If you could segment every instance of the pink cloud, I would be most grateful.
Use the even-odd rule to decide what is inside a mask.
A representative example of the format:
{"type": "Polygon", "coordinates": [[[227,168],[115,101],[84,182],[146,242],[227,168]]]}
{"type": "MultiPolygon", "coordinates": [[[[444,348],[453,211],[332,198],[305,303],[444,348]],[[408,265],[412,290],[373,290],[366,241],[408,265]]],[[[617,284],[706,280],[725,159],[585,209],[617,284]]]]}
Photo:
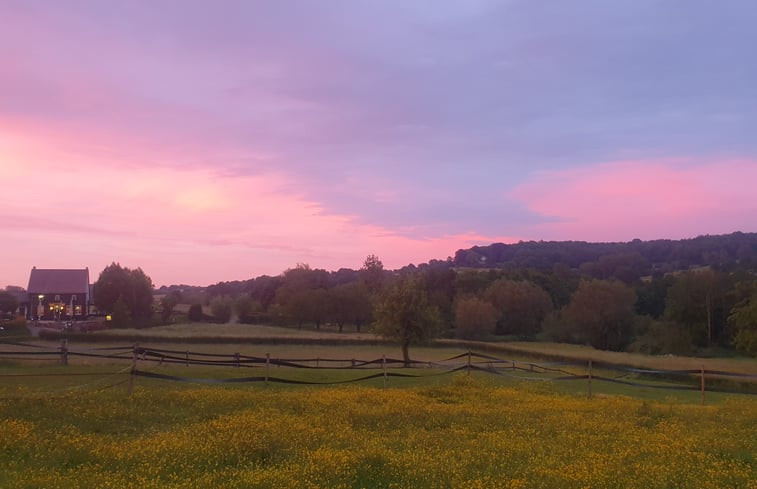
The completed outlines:
{"type": "Polygon", "coordinates": [[[748,160],[697,162],[678,160],[654,160],[650,161],[621,161],[576,169],[538,173],[529,181],[520,185],[511,193],[512,197],[524,203],[527,208],[545,218],[545,222],[531,226],[530,233],[543,239],[564,239],[610,241],[618,240],[692,237],[703,234],[716,234],[737,231],[753,231],[757,209],[757,195],[753,188],[757,178],[757,162],[748,160]]]}
{"type": "Polygon", "coordinates": [[[451,256],[457,249],[508,238],[482,236],[473,232],[419,239],[401,235],[390,229],[359,223],[355,216],[327,212],[321,204],[306,197],[305,191],[298,192],[286,174],[271,173],[229,176],[210,167],[163,167],[102,165],[97,157],[64,150],[44,139],[8,136],[18,133],[6,131],[0,141],[0,161],[5,172],[3,192],[0,196],[4,224],[4,253],[7,258],[0,269],[0,280],[24,286],[30,267],[90,267],[94,276],[113,260],[130,267],[141,266],[158,284],[179,283],[206,284],[224,280],[244,279],[263,274],[277,274],[301,261],[323,269],[358,268],[368,253],[378,254],[389,268],[451,256]]]}

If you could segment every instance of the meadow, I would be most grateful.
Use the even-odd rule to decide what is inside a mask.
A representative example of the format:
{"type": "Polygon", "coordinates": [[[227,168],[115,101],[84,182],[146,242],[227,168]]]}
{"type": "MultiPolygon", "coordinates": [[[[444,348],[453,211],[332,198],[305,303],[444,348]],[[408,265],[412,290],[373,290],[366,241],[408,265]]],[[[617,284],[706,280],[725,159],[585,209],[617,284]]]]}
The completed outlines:
{"type": "MultiPolygon", "coordinates": [[[[255,382],[201,385],[143,377],[129,378],[130,360],[72,355],[67,366],[58,365],[58,356],[33,361],[30,356],[0,359],[0,488],[72,487],[77,488],[290,488],[399,488],[418,487],[545,488],[722,487],[757,489],[757,397],[709,392],[703,406],[698,391],[672,391],[595,382],[589,399],[586,379],[563,382],[533,381],[538,375],[522,371],[494,375],[481,371],[448,373],[438,366],[389,370],[414,374],[418,377],[390,377],[384,389],[382,377],[346,385],[298,385],[255,382]]],[[[337,382],[382,372],[381,368],[323,370],[254,365],[244,368],[160,363],[140,360],[137,369],[162,375],[220,380],[261,375],[311,382],[337,382]]],[[[178,329],[175,343],[158,343],[155,348],[231,354],[266,355],[275,358],[374,358],[399,353],[389,345],[185,344],[178,329]]],[[[412,348],[413,358],[430,362],[466,352],[455,346],[412,348]]],[[[70,345],[72,349],[98,353],[119,345],[100,342],[70,345]]],[[[29,350],[56,347],[53,341],[34,341],[29,350]]],[[[561,367],[579,375],[587,373],[581,364],[561,367]]],[[[534,361],[534,352],[526,352],[518,361],[534,361]]],[[[0,351],[19,350],[18,345],[4,344],[0,351]]],[[[610,370],[597,369],[595,375],[613,375],[610,370]]]]}
{"type": "Polygon", "coordinates": [[[202,387],[166,388],[165,384],[141,383],[130,397],[118,389],[53,396],[30,393],[0,400],[0,486],[6,488],[70,487],[170,488],[409,487],[576,487],[726,487],[757,488],[757,408],[753,399],[728,399],[710,406],[673,402],[649,402],[620,396],[584,397],[557,393],[543,385],[498,386],[485,379],[459,374],[442,385],[390,389],[356,386],[341,387],[251,388],[202,387]]]}

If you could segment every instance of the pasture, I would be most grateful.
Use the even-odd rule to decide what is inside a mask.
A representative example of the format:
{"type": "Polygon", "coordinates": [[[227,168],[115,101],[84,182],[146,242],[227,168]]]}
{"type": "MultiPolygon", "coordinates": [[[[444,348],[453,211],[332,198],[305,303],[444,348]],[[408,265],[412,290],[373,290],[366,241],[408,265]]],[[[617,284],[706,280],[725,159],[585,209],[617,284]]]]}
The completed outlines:
{"type": "Polygon", "coordinates": [[[458,374],[440,385],[387,389],[359,386],[278,388],[168,387],[164,384],[140,383],[130,397],[118,388],[41,396],[34,394],[0,400],[0,486],[7,488],[69,487],[167,488],[412,487],[624,487],[729,487],[754,488],[757,477],[757,412],[753,399],[732,399],[705,406],[673,402],[648,402],[621,396],[583,397],[561,394],[534,384],[506,386],[482,378],[458,374]]]}
{"type": "MultiPolygon", "coordinates": [[[[384,389],[383,364],[352,365],[351,359],[366,360],[398,356],[398,348],[379,344],[265,344],[260,340],[244,344],[186,343],[177,331],[175,343],[143,343],[135,368],[156,377],[130,376],[132,352],[128,345],[115,342],[72,343],[68,366],[59,366],[59,356],[0,355],[0,487],[236,488],[487,487],[724,487],[757,489],[757,397],[710,392],[702,406],[695,378],[675,381],[682,386],[694,384],[694,390],[670,390],[651,387],[675,382],[626,372],[622,379],[646,384],[643,388],[593,379],[591,399],[583,361],[568,365],[553,364],[555,371],[533,369],[533,352],[498,363],[491,354],[471,354],[453,345],[410,349],[420,363],[409,369],[390,364],[384,389]],[[202,362],[229,357],[241,353],[240,366],[202,362]],[[200,379],[220,382],[201,386],[175,379],[200,379]],[[374,375],[363,382],[330,385],[318,384],[348,381],[374,375]],[[311,383],[307,385],[275,383],[273,379],[311,383]],[[567,372],[575,377],[559,382],[553,381],[567,372]],[[225,382],[231,379],[254,378],[256,382],[225,382]],[[298,360],[295,367],[277,359],[298,360]]],[[[0,343],[0,351],[54,351],[56,341],[35,341],[26,347],[0,343]]],[[[612,369],[596,368],[592,375],[615,379],[612,369]]]]}

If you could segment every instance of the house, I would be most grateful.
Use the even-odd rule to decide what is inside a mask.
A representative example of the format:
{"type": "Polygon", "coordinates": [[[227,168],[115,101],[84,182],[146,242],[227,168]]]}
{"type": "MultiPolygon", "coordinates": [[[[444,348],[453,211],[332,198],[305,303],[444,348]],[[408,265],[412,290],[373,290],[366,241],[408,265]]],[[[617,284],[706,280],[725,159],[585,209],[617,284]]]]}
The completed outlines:
{"type": "Polygon", "coordinates": [[[28,319],[53,320],[65,320],[84,319],[88,314],[91,298],[88,268],[82,269],[38,269],[34,266],[31,271],[27,293],[28,300],[27,315],[28,319]]]}

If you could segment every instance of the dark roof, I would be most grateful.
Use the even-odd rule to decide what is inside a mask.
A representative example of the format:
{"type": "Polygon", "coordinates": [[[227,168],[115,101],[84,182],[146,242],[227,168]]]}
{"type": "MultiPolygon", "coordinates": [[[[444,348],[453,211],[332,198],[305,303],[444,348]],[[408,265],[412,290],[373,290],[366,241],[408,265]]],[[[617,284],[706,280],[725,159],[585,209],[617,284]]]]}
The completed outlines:
{"type": "Polygon", "coordinates": [[[33,268],[30,275],[29,284],[27,290],[29,294],[50,293],[75,293],[88,294],[89,290],[89,274],[88,269],[39,269],[33,268]]]}

